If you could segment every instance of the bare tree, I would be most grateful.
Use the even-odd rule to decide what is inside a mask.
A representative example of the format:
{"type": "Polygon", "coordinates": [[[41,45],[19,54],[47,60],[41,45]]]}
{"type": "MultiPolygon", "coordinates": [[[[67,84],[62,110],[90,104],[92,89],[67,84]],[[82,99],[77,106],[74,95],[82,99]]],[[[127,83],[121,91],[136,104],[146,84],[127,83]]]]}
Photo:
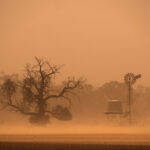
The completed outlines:
{"type": "Polygon", "coordinates": [[[16,91],[16,84],[12,81],[10,79],[4,82],[2,86],[2,90],[3,90],[7,99],[7,101],[5,105],[11,108],[15,111],[19,111],[21,113],[25,115],[29,115],[30,116],[29,120],[33,123],[45,123],[49,121],[50,116],[52,116],[58,119],[63,120],[68,120],[72,119],[72,116],[68,108],[60,105],[57,105],[54,109],[50,110],[48,106],[50,103],[52,99],[65,98],[70,103],[69,94],[73,94],[73,90],[81,86],[82,82],[82,80],[81,79],[77,80],[73,79],[68,79],[65,83],[60,89],[54,89],[56,90],[53,89],[57,87],[53,85],[53,80],[57,73],[59,73],[59,72],[62,67],[62,65],[51,65],[49,62],[39,58],[35,57],[36,63],[36,65],[30,66],[32,65],[27,65],[25,69],[25,75],[20,87],[22,95],[21,98],[15,98],[17,97],[12,98],[13,95],[16,91]]]}

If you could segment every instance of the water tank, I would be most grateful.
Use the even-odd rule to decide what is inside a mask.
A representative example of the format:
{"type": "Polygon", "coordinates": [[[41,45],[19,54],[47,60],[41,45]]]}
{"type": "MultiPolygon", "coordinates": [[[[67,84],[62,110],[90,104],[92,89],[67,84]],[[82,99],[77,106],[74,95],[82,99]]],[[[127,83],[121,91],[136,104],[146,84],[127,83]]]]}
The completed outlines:
{"type": "Polygon", "coordinates": [[[110,100],[106,103],[108,103],[107,106],[107,110],[106,114],[122,114],[123,113],[122,102],[119,100],[110,100]]]}

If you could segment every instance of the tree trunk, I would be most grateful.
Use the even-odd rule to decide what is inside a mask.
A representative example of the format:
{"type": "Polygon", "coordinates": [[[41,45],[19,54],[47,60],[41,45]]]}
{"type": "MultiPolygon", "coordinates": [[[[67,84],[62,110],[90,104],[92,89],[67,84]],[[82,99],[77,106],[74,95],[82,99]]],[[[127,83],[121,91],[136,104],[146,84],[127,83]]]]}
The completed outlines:
{"type": "Polygon", "coordinates": [[[49,121],[49,115],[45,115],[45,108],[46,104],[45,101],[41,100],[39,100],[38,105],[38,110],[37,115],[33,116],[30,117],[29,120],[31,123],[36,124],[42,125],[48,123],[49,121]]]}
{"type": "Polygon", "coordinates": [[[39,109],[38,111],[38,115],[41,119],[44,115],[45,113],[45,101],[41,100],[39,100],[38,105],[39,109]]]}

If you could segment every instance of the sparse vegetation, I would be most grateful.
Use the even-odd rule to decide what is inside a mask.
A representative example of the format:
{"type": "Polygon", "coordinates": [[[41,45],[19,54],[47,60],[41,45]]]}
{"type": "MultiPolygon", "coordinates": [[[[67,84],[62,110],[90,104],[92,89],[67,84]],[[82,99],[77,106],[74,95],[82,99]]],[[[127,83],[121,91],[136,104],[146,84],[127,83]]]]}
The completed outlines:
{"type": "Polygon", "coordinates": [[[29,120],[31,123],[44,124],[48,122],[49,122],[50,117],[54,117],[60,120],[70,120],[72,119],[72,115],[70,111],[67,107],[61,105],[57,105],[53,109],[49,107],[51,99],[55,99],[57,101],[58,98],[63,98],[70,103],[71,102],[70,97],[69,97],[73,90],[80,87],[82,85],[82,81],[81,79],[75,80],[74,78],[70,78],[58,89],[53,83],[54,78],[59,72],[62,67],[61,65],[52,65],[47,61],[40,59],[36,57],[35,59],[37,64],[33,65],[27,65],[25,69],[25,71],[24,78],[20,81],[18,83],[14,81],[9,78],[5,79],[1,87],[1,93],[4,99],[0,101],[3,106],[11,108],[11,110],[19,112],[25,115],[30,115],[29,120]]]}

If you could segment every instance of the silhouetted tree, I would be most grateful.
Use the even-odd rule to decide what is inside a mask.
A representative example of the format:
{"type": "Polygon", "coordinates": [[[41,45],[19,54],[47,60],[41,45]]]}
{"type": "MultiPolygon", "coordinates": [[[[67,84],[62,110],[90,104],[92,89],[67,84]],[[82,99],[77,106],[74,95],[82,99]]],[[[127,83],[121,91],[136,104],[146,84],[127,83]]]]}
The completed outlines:
{"type": "Polygon", "coordinates": [[[58,89],[53,83],[53,80],[57,73],[59,73],[59,72],[62,67],[61,65],[52,65],[47,61],[40,59],[36,57],[35,59],[36,61],[36,65],[30,66],[32,65],[27,65],[25,69],[25,73],[24,78],[22,82],[17,84],[15,82],[14,82],[10,79],[5,80],[2,86],[3,95],[5,96],[6,100],[5,105],[9,107],[13,110],[18,111],[23,114],[25,115],[29,115],[30,116],[29,120],[33,123],[47,123],[49,120],[50,116],[52,116],[60,120],[68,120],[72,119],[72,115],[67,107],[65,107],[61,105],[57,105],[55,108],[51,109],[49,107],[51,99],[55,99],[57,101],[58,98],[64,98],[69,102],[70,102],[69,95],[72,94],[72,91],[77,88],[80,87],[82,82],[81,79],[77,80],[73,78],[66,81],[62,87],[58,89]],[[22,93],[20,98],[16,97],[12,98],[14,94],[15,94],[17,89],[17,85],[18,85],[19,89],[21,93],[22,93]]]}
{"type": "Polygon", "coordinates": [[[17,84],[15,82],[8,78],[7,77],[1,87],[1,92],[6,99],[6,101],[1,98],[1,104],[4,106],[0,109],[2,110],[8,106],[9,104],[10,106],[12,102],[12,98],[13,96],[16,92],[17,88],[17,84]]]}

